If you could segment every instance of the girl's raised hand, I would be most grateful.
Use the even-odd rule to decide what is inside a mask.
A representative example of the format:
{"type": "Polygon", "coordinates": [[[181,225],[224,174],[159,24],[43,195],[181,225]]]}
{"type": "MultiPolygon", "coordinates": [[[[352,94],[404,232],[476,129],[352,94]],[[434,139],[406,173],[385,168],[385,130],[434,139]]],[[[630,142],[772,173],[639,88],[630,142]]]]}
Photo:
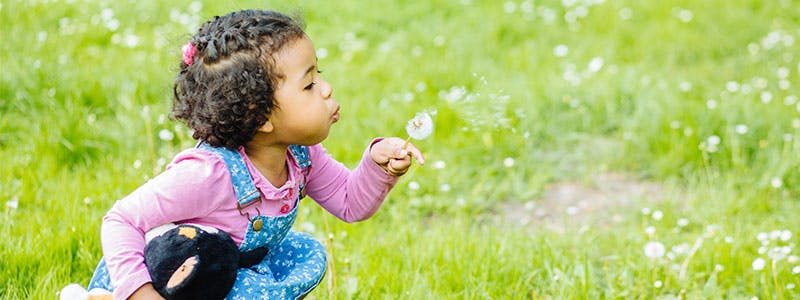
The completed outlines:
{"type": "Polygon", "coordinates": [[[376,143],[371,147],[370,152],[371,158],[391,175],[396,176],[400,176],[406,173],[412,163],[412,157],[418,161],[420,165],[424,165],[424,157],[418,148],[410,143],[406,143],[403,139],[395,137],[388,137],[376,143]]]}

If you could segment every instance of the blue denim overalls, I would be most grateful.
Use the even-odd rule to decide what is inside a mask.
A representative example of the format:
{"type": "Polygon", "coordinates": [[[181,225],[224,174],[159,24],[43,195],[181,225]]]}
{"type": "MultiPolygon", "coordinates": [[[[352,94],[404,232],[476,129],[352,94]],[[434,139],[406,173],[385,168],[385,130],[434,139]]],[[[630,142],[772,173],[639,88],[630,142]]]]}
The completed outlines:
{"type": "MultiPolygon", "coordinates": [[[[243,252],[266,246],[269,251],[261,262],[250,267],[238,269],[237,280],[226,299],[237,300],[264,299],[295,299],[306,294],[319,284],[326,270],[326,256],[324,246],[307,234],[290,230],[297,216],[297,208],[304,193],[299,192],[297,205],[286,214],[279,216],[265,216],[259,215],[252,217],[244,213],[250,220],[244,239],[239,248],[243,252]]],[[[240,210],[261,200],[261,195],[255,186],[244,162],[238,152],[219,147],[213,147],[201,142],[197,147],[215,154],[222,158],[229,170],[240,210]]],[[[89,285],[89,289],[98,287],[113,290],[104,260],[101,260],[89,285]]],[[[290,151],[305,175],[311,164],[307,147],[292,144],[290,151]]],[[[300,187],[300,191],[304,190],[305,178],[300,187]]]]}

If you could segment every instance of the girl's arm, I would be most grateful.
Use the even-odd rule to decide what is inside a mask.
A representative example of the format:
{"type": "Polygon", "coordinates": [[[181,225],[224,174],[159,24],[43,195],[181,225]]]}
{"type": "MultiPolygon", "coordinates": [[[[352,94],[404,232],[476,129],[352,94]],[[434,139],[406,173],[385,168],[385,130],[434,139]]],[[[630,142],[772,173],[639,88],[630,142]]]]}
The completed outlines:
{"type": "Polygon", "coordinates": [[[151,283],[146,283],[137,289],[128,299],[131,300],[165,300],[154,288],[151,283]]]}
{"type": "MultiPolygon", "coordinates": [[[[371,217],[378,209],[388,193],[397,182],[398,177],[391,174],[372,157],[371,150],[375,147],[381,148],[374,150],[383,151],[390,148],[385,148],[386,144],[379,144],[385,139],[374,139],[365,151],[359,164],[355,169],[351,170],[331,157],[321,145],[314,145],[309,147],[310,157],[312,164],[308,177],[307,194],[333,215],[347,222],[357,222],[371,217]]],[[[400,162],[395,162],[394,166],[405,170],[408,166],[402,167],[400,162]]],[[[401,156],[399,151],[397,157],[403,157],[412,152],[408,152],[401,156]]],[[[401,143],[397,147],[398,151],[402,146],[402,140],[398,139],[401,143]]],[[[393,141],[388,139],[385,143],[393,141]]]]}
{"type": "Polygon", "coordinates": [[[114,293],[115,299],[126,299],[138,289],[152,281],[144,263],[145,232],[163,224],[187,220],[208,214],[226,200],[230,199],[231,195],[225,188],[232,190],[228,173],[223,162],[210,153],[204,154],[194,150],[179,154],[165,171],[149,181],[121,200],[117,201],[103,219],[101,230],[101,241],[105,260],[112,282],[115,286],[114,293]]]}

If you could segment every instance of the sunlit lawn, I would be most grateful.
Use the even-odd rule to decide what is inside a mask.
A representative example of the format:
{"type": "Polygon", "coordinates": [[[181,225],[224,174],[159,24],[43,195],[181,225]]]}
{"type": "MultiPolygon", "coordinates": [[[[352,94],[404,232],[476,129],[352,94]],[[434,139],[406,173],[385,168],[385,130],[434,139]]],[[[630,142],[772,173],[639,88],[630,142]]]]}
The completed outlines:
{"type": "Polygon", "coordinates": [[[2,299],[53,299],[67,283],[86,284],[100,256],[99,231],[102,215],[119,199],[162,170],[175,153],[194,144],[187,128],[168,119],[172,85],[181,47],[202,20],[240,8],[271,8],[303,15],[326,78],[334,85],[336,99],[342,106],[342,118],[324,144],[336,158],[354,167],[372,136],[405,136],[405,122],[419,111],[432,112],[436,127],[432,137],[414,143],[424,150],[428,163],[406,174],[373,219],[348,225],[323,212],[311,199],[304,200],[296,228],[311,233],[326,243],[332,263],[324,283],[306,299],[436,298],[459,299],[735,298],[788,299],[799,297],[800,260],[797,250],[800,132],[800,5],[791,0],[625,1],[349,1],[228,1],[1,1],[0,10],[0,205],[0,291],[2,299]]]}

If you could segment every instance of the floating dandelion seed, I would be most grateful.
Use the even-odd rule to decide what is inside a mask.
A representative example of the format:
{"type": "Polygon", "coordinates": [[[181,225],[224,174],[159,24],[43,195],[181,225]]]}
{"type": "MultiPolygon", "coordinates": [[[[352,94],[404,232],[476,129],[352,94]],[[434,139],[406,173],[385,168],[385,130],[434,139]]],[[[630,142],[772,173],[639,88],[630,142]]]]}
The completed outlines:
{"type": "Polygon", "coordinates": [[[406,130],[409,136],[405,143],[403,147],[405,150],[411,138],[418,140],[426,139],[433,131],[433,121],[430,115],[426,112],[420,112],[415,115],[415,117],[408,121],[406,126],[406,130]]]}

